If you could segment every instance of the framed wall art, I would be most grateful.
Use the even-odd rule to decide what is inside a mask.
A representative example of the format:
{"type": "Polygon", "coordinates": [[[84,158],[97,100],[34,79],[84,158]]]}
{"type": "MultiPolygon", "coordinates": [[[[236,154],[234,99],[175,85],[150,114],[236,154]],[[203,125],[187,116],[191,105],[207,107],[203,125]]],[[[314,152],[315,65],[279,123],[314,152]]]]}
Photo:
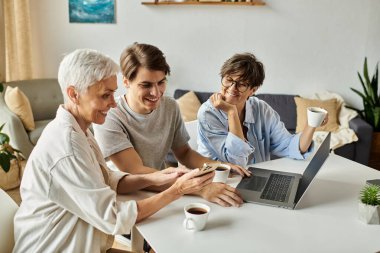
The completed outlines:
{"type": "Polygon", "coordinates": [[[115,23],[115,0],[69,0],[69,19],[70,23],[115,23]]]}

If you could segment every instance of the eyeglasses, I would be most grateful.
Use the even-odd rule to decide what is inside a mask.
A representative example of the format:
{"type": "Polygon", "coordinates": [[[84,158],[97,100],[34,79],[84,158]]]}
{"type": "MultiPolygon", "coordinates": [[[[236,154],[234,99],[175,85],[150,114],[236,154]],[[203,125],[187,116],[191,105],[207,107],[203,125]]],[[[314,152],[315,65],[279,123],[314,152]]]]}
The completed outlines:
{"type": "Polygon", "coordinates": [[[243,82],[236,81],[228,77],[221,79],[222,86],[226,87],[227,88],[231,87],[231,86],[235,85],[235,86],[240,93],[243,93],[248,90],[249,86],[247,83],[243,83],[243,82]]]}

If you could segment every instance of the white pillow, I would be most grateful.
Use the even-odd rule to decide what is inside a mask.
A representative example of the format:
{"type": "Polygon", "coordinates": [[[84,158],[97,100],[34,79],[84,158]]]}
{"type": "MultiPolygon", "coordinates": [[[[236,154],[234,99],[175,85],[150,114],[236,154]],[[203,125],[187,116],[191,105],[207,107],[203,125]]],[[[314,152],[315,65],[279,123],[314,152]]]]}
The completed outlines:
{"type": "Polygon", "coordinates": [[[185,126],[187,131],[190,136],[190,139],[188,143],[193,150],[197,151],[197,139],[198,129],[197,131],[198,120],[195,120],[191,121],[185,122],[185,126]]]}

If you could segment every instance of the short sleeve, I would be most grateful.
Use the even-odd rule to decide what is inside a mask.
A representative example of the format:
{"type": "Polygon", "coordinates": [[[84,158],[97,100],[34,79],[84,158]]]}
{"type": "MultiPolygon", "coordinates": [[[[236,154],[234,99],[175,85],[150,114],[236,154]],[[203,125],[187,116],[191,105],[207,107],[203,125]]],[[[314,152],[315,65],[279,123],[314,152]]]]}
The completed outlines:
{"type": "Polygon", "coordinates": [[[126,116],[117,108],[112,108],[109,112],[103,125],[93,125],[94,132],[95,138],[99,146],[104,157],[107,158],[112,155],[126,149],[133,147],[130,138],[126,129],[126,125],[122,122],[126,121],[126,116]]]}

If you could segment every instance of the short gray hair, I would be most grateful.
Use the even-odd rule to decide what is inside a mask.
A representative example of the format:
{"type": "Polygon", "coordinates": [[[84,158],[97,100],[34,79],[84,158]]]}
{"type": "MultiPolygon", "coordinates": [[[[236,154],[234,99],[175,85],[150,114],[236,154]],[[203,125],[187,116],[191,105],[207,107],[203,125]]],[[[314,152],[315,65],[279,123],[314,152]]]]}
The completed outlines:
{"type": "Polygon", "coordinates": [[[87,90],[90,86],[100,81],[108,78],[112,76],[117,74],[119,70],[119,66],[109,57],[95,50],[87,49],[77,49],[64,57],[60,64],[58,72],[58,80],[66,103],[67,97],[66,90],[68,86],[72,85],[80,92],[87,90]]]}

